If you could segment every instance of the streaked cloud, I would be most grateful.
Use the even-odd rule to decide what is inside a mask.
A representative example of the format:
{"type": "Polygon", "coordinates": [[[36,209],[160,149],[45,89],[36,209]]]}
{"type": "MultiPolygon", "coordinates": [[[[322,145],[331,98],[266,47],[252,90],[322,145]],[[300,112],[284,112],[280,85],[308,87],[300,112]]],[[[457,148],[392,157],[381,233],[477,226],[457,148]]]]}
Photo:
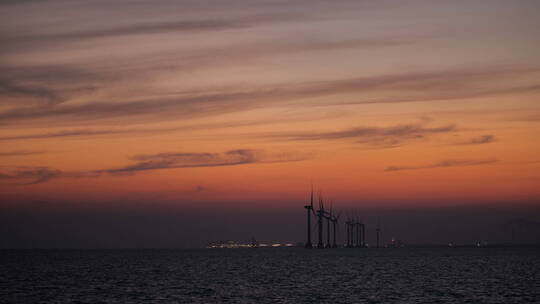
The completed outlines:
{"type": "Polygon", "coordinates": [[[517,118],[512,119],[518,121],[532,122],[536,122],[540,121],[540,113],[536,113],[534,114],[524,115],[524,116],[517,118]]]}
{"type": "Polygon", "coordinates": [[[292,162],[306,160],[312,157],[312,153],[306,153],[286,151],[275,153],[260,150],[244,149],[228,150],[221,153],[163,153],[143,155],[137,155],[129,158],[136,163],[127,166],[100,170],[89,171],[67,172],[43,166],[39,167],[17,167],[0,171],[0,180],[11,184],[26,185],[38,184],[58,178],[66,178],[97,177],[105,175],[112,175],[133,174],[144,171],[148,171],[168,169],[233,166],[263,163],[269,163],[292,162]]]}
{"type": "Polygon", "coordinates": [[[0,92],[3,96],[0,100],[0,106],[5,105],[16,106],[30,110],[37,107],[47,107],[59,104],[69,100],[74,97],[88,94],[93,92],[105,82],[111,80],[111,76],[107,75],[98,74],[85,69],[59,65],[23,66],[14,66],[10,65],[4,66],[0,65],[2,69],[0,76],[0,92]]]}
{"type": "Polygon", "coordinates": [[[288,21],[298,21],[306,18],[299,16],[284,15],[261,15],[243,16],[235,18],[190,19],[155,22],[141,22],[129,24],[122,26],[97,27],[77,30],[70,30],[62,32],[34,34],[28,34],[20,33],[9,35],[4,35],[1,41],[5,44],[0,50],[9,51],[13,51],[20,47],[35,46],[46,43],[62,43],[68,41],[84,39],[105,38],[135,35],[145,35],[176,32],[188,32],[217,31],[221,30],[246,28],[268,23],[288,21]]]}
{"type": "Polygon", "coordinates": [[[198,130],[213,129],[217,128],[221,129],[247,126],[251,126],[273,122],[276,120],[268,121],[269,120],[247,121],[233,121],[217,123],[207,123],[187,125],[175,127],[163,128],[144,128],[122,129],[82,129],[66,130],[44,133],[34,133],[18,135],[6,136],[0,137],[0,141],[11,141],[22,140],[43,139],[66,138],[73,138],[96,137],[121,135],[138,136],[160,134],[179,131],[193,131],[198,130]]]}
{"type": "Polygon", "coordinates": [[[493,135],[484,135],[477,137],[473,138],[460,142],[456,143],[459,145],[473,145],[486,144],[491,143],[495,141],[495,136],[493,135]]]}
{"type": "Polygon", "coordinates": [[[175,168],[215,167],[241,165],[259,163],[264,163],[287,162],[305,160],[311,158],[310,154],[302,153],[283,153],[275,154],[257,150],[243,149],[231,150],[221,153],[164,153],[148,155],[140,155],[130,158],[137,162],[129,166],[96,171],[102,173],[121,173],[142,171],[175,168]]]}
{"type": "Polygon", "coordinates": [[[325,132],[312,132],[282,133],[267,135],[271,138],[298,141],[340,140],[343,139],[352,139],[359,143],[367,144],[381,148],[395,147],[408,140],[421,139],[432,134],[443,133],[447,133],[456,131],[456,125],[446,125],[438,127],[427,127],[425,124],[419,123],[417,124],[406,124],[387,127],[358,127],[335,131],[325,132]]]}
{"type": "Polygon", "coordinates": [[[496,163],[498,161],[495,159],[485,159],[483,160],[443,160],[439,162],[431,164],[426,165],[410,166],[390,166],[384,169],[384,171],[396,171],[413,170],[426,169],[445,168],[450,167],[471,166],[484,165],[496,163]]]}
{"type": "Polygon", "coordinates": [[[4,172],[0,172],[0,181],[4,181],[12,184],[27,185],[43,183],[52,179],[64,176],[64,174],[62,171],[54,169],[47,167],[18,167],[18,168],[4,172]]]}
{"type": "Polygon", "coordinates": [[[29,139],[48,139],[55,138],[76,137],[80,137],[97,136],[104,135],[127,134],[134,133],[134,130],[92,130],[81,129],[77,130],[68,130],[46,133],[41,133],[21,135],[6,136],[0,137],[0,141],[22,140],[29,139]]]}
{"type": "Polygon", "coordinates": [[[5,156],[21,156],[32,155],[43,154],[47,152],[45,151],[26,150],[18,150],[14,151],[0,152],[0,157],[5,156]]]}
{"type": "Polygon", "coordinates": [[[48,104],[58,103],[57,102],[63,99],[60,94],[51,89],[45,87],[20,84],[7,80],[0,79],[0,92],[5,98],[0,102],[4,104],[10,100],[4,99],[9,96],[12,97],[29,97],[37,99],[41,101],[44,100],[48,104]]]}

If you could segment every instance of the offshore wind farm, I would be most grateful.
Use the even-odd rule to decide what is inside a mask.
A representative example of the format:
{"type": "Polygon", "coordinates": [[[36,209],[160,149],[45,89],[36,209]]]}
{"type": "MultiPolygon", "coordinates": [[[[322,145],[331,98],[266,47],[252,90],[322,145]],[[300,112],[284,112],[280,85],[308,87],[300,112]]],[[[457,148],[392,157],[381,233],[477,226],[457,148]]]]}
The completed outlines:
{"type": "Polygon", "coordinates": [[[320,192],[319,195],[317,212],[315,211],[314,202],[314,194],[312,188],[309,205],[303,206],[306,210],[306,221],[307,225],[306,230],[306,240],[303,246],[307,249],[318,248],[336,248],[340,247],[353,248],[363,248],[367,246],[365,239],[365,226],[362,222],[358,220],[358,216],[355,221],[347,217],[346,226],[346,244],[339,243],[338,239],[340,223],[341,212],[336,213],[333,209],[332,204],[329,210],[325,210],[324,204],[324,200],[320,192]],[[313,216],[317,218],[315,227],[317,232],[317,243],[314,247],[312,240],[312,233],[313,229],[311,217],[313,216]],[[325,229],[325,220],[326,222],[326,242],[324,242],[323,237],[325,229]]]}
{"type": "MultiPolygon", "coordinates": [[[[321,191],[316,198],[312,187],[308,202],[303,207],[305,214],[304,224],[305,238],[303,242],[299,240],[257,240],[254,235],[248,240],[232,240],[212,241],[205,247],[214,249],[263,248],[275,248],[302,247],[306,249],[364,248],[442,248],[467,247],[471,248],[478,247],[501,248],[539,247],[538,243],[516,242],[515,237],[515,227],[498,232],[502,237],[499,242],[492,242],[484,241],[488,238],[485,234],[483,238],[469,242],[456,243],[450,240],[442,240],[430,243],[410,243],[395,235],[390,235],[386,239],[382,238],[381,218],[378,216],[370,232],[362,219],[361,213],[356,210],[351,210],[347,212],[337,211],[336,205],[331,201],[324,198],[321,191]],[[366,237],[369,232],[373,235],[373,244],[368,243],[366,237]],[[343,214],[345,219],[339,221],[343,214]]],[[[274,224],[279,225],[279,221],[275,220],[274,224]]],[[[296,225],[295,228],[300,229],[301,225],[296,225]]]]}

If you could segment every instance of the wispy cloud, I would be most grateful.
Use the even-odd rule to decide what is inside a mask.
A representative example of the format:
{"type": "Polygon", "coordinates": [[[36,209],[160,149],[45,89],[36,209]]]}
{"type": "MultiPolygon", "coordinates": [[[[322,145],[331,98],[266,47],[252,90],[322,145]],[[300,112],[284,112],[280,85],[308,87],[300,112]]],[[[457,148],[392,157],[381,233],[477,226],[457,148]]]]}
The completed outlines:
{"type": "Polygon", "coordinates": [[[69,67],[61,65],[45,65],[43,66],[25,66],[27,67],[2,66],[2,72],[0,76],[0,92],[3,98],[0,101],[0,105],[7,105],[18,106],[30,110],[36,107],[46,106],[47,107],[59,104],[68,100],[72,97],[87,94],[96,90],[101,84],[105,80],[110,78],[110,76],[98,75],[85,69],[69,67]]]}
{"type": "Polygon", "coordinates": [[[535,114],[531,114],[525,115],[523,116],[518,118],[514,118],[513,120],[522,121],[535,122],[540,121],[540,113],[533,113],[535,114]]]}
{"type": "Polygon", "coordinates": [[[97,171],[107,173],[118,173],[144,171],[151,170],[175,168],[211,167],[230,166],[259,163],[287,162],[305,160],[311,157],[309,154],[291,153],[270,154],[262,151],[245,149],[229,150],[222,153],[164,153],[148,155],[142,155],[131,157],[132,160],[137,161],[135,164],[123,167],[97,171]]]}
{"type": "Polygon", "coordinates": [[[30,155],[43,154],[47,152],[43,151],[27,150],[16,150],[18,151],[14,151],[0,152],[0,157],[5,156],[23,156],[30,155]]]}
{"type": "Polygon", "coordinates": [[[94,25],[94,28],[82,29],[51,33],[43,32],[38,35],[21,33],[4,36],[3,41],[9,43],[7,47],[11,51],[16,44],[24,46],[35,45],[39,43],[56,43],[62,41],[113,37],[133,35],[140,35],[155,34],[175,32],[189,32],[212,31],[253,27],[261,24],[288,21],[296,21],[303,20],[302,16],[282,14],[280,15],[262,15],[240,16],[236,18],[218,18],[174,20],[158,22],[147,21],[119,26],[99,27],[94,25]]]}
{"type": "Polygon", "coordinates": [[[42,183],[50,180],[56,178],[64,176],[63,172],[59,170],[52,169],[48,167],[17,167],[16,169],[6,172],[0,172],[0,181],[6,181],[12,183],[23,185],[28,185],[42,183]]]}
{"type": "Polygon", "coordinates": [[[161,128],[144,128],[122,129],[83,129],[65,130],[43,133],[35,133],[0,137],[0,141],[10,141],[34,139],[72,138],[79,138],[121,135],[139,136],[146,135],[161,134],[169,132],[202,130],[218,128],[220,129],[246,126],[250,126],[274,122],[276,120],[269,121],[263,120],[253,121],[249,121],[233,121],[217,123],[209,123],[186,125],[177,127],[161,128]]]}
{"type": "Polygon", "coordinates": [[[384,171],[401,171],[408,170],[429,169],[464,166],[471,166],[492,164],[498,161],[495,159],[487,159],[483,160],[443,160],[439,162],[433,164],[413,166],[390,166],[384,169],[384,171]]]}
{"type": "Polygon", "coordinates": [[[55,132],[20,135],[6,136],[0,137],[0,141],[20,140],[29,139],[49,139],[53,138],[76,137],[97,136],[102,135],[127,134],[135,132],[132,130],[91,130],[82,129],[78,130],[67,130],[55,132]]]}
{"type": "Polygon", "coordinates": [[[456,143],[459,145],[473,145],[486,144],[491,143],[495,141],[495,136],[493,135],[482,135],[482,136],[474,138],[473,138],[460,142],[456,143]]]}
{"type": "Polygon", "coordinates": [[[100,170],[89,171],[67,172],[47,167],[17,167],[0,173],[0,181],[6,181],[13,184],[26,185],[37,184],[49,181],[52,179],[70,177],[70,178],[93,177],[97,177],[105,175],[134,174],[139,172],[168,169],[233,166],[263,163],[269,163],[292,162],[310,159],[312,155],[308,153],[292,152],[288,151],[276,153],[272,153],[260,150],[241,149],[227,151],[220,153],[163,153],[143,155],[137,155],[129,158],[136,163],[127,166],[100,170]]]}
{"type": "Polygon", "coordinates": [[[201,185],[197,185],[197,186],[193,188],[193,192],[203,192],[208,191],[208,188],[204,187],[206,186],[201,185]]]}
{"type": "Polygon", "coordinates": [[[446,125],[438,127],[428,127],[423,124],[406,124],[387,127],[360,127],[328,132],[309,132],[287,133],[272,134],[268,136],[273,138],[297,141],[337,140],[344,139],[354,139],[358,143],[363,143],[382,148],[395,147],[407,140],[418,139],[424,138],[430,134],[445,133],[456,131],[456,125],[446,125]]]}
{"type": "MultiPolygon", "coordinates": [[[[53,104],[63,99],[59,93],[51,89],[44,87],[32,85],[27,85],[16,83],[10,80],[4,79],[0,79],[0,93],[4,98],[8,97],[29,97],[34,98],[40,100],[45,100],[47,104],[53,104]]],[[[6,104],[8,100],[4,99],[2,103],[6,104]]]]}

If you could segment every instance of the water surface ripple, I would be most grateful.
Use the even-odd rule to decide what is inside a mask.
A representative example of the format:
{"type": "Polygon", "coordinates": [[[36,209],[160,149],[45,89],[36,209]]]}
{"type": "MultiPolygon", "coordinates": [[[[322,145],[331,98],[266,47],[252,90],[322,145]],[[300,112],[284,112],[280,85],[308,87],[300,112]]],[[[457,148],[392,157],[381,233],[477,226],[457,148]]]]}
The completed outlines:
{"type": "Polygon", "coordinates": [[[7,303],[264,303],[528,303],[540,303],[540,248],[426,248],[306,250],[299,248],[261,249],[136,250],[0,250],[0,303],[7,303]]]}

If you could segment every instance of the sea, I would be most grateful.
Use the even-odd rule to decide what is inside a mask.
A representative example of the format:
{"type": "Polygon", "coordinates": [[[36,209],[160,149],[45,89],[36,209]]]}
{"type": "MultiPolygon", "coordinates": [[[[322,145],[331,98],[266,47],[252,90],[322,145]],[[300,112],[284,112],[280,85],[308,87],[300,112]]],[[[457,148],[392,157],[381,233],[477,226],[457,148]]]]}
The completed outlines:
{"type": "Polygon", "coordinates": [[[54,250],[0,250],[0,303],[540,303],[540,248],[372,248],[306,249],[296,248],[196,249],[54,250]]]}

